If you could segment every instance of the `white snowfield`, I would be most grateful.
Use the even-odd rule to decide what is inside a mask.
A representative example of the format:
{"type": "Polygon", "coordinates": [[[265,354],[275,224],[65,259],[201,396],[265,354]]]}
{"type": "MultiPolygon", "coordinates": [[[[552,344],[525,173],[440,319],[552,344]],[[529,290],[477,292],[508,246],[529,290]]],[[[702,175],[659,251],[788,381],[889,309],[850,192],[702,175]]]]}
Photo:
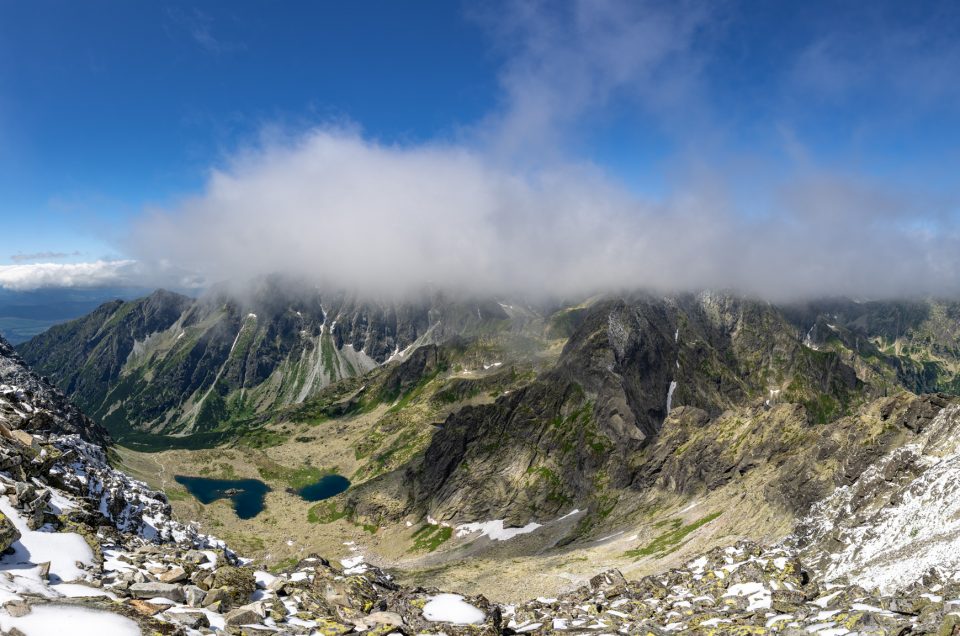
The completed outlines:
{"type": "Polygon", "coordinates": [[[37,569],[39,563],[50,562],[49,576],[63,582],[71,582],[82,578],[86,572],[77,566],[77,561],[89,567],[94,564],[94,555],[88,544],[79,534],[36,531],[30,530],[19,512],[10,503],[7,497],[3,496],[0,500],[0,510],[10,519],[21,534],[21,539],[13,544],[14,554],[6,555],[0,561],[3,568],[15,571],[26,569],[32,570],[37,569]]]}
{"type": "MultiPolygon", "coordinates": [[[[531,522],[522,527],[505,527],[505,520],[496,520],[468,523],[456,526],[456,537],[460,538],[479,533],[479,538],[485,536],[494,541],[506,541],[518,536],[531,533],[545,525],[549,526],[553,524],[575,516],[581,513],[581,509],[574,509],[569,512],[553,520],[548,520],[543,523],[531,522]]],[[[428,516],[428,524],[450,526],[445,523],[440,523],[428,516]]]]}
{"type": "Polygon", "coordinates": [[[931,569],[937,569],[944,575],[956,577],[960,569],[960,406],[951,405],[938,414],[914,443],[895,449],[866,470],[852,485],[840,488],[830,497],[815,505],[810,514],[802,523],[815,541],[837,531],[845,548],[827,556],[826,571],[827,580],[847,575],[865,587],[890,593],[916,582],[931,569]]]}
{"type": "Polygon", "coordinates": [[[76,562],[91,566],[94,561],[93,552],[82,536],[74,533],[61,533],[30,530],[22,516],[4,495],[0,500],[0,509],[22,534],[21,539],[13,544],[13,553],[0,557],[0,602],[23,599],[24,594],[43,596],[54,602],[48,605],[36,605],[29,614],[21,617],[13,617],[0,611],[0,629],[7,631],[16,628],[28,636],[43,636],[49,634],[68,633],[72,636],[100,636],[107,634],[122,636],[140,636],[140,628],[135,622],[116,614],[54,603],[57,598],[74,598],[88,596],[110,596],[104,590],[71,581],[87,581],[90,577],[76,562]],[[50,562],[48,579],[41,576],[41,563],[50,562]],[[63,632],[68,625],[69,631],[63,632]]]}
{"type": "Polygon", "coordinates": [[[35,607],[29,614],[16,618],[0,613],[0,629],[7,631],[16,628],[27,636],[48,636],[52,634],[68,634],[72,636],[141,636],[141,630],[134,621],[116,614],[68,606],[44,605],[35,607]]]}
{"type": "Polygon", "coordinates": [[[439,594],[430,598],[423,608],[423,615],[430,622],[444,622],[461,625],[478,624],[483,622],[487,618],[484,612],[463,600],[462,596],[455,594],[439,594]]]}

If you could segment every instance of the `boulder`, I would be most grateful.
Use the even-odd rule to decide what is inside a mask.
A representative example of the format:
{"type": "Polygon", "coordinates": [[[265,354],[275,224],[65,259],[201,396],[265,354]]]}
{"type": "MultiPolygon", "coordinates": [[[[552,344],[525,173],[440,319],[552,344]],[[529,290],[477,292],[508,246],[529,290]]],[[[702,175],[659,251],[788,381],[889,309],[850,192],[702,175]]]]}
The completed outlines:
{"type": "Polygon", "coordinates": [[[31,607],[28,601],[20,599],[15,599],[3,603],[2,607],[11,617],[16,618],[24,616],[31,612],[31,607]]]}
{"type": "Polygon", "coordinates": [[[163,615],[168,619],[190,629],[196,629],[209,627],[210,623],[206,614],[202,612],[188,611],[168,611],[163,615]]]}
{"type": "Polygon", "coordinates": [[[0,512],[0,552],[7,550],[12,544],[20,539],[21,534],[8,517],[0,512]]]}
{"type": "Polygon", "coordinates": [[[185,602],[192,607],[201,607],[207,592],[194,585],[188,585],[184,587],[185,602]]]}
{"type": "Polygon", "coordinates": [[[181,566],[175,566],[158,576],[159,580],[165,583],[178,583],[187,580],[188,576],[187,572],[181,566]]]}
{"type": "Polygon", "coordinates": [[[164,598],[179,603],[184,602],[185,598],[183,587],[177,584],[157,582],[145,582],[141,583],[136,583],[130,586],[128,592],[135,598],[141,599],[160,598],[164,598]]]}
{"type": "Polygon", "coordinates": [[[262,619],[258,613],[252,609],[247,607],[241,607],[230,611],[225,616],[225,624],[228,626],[235,626],[253,624],[258,624],[262,619]]]}
{"type": "Polygon", "coordinates": [[[246,604],[256,589],[256,582],[254,569],[247,567],[224,566],[215,570],[212,588],[222,588],[226,593],[225,603],[231,606],[238,606],[246,604]]]}
{"type": "Polygon", "coordinates": [[[397,627],[401,627],[405,624],[403,619],[397,612],[382,611],[378,611],[370,614],[362,620],[369,625],[389,625],[397,627]]]}

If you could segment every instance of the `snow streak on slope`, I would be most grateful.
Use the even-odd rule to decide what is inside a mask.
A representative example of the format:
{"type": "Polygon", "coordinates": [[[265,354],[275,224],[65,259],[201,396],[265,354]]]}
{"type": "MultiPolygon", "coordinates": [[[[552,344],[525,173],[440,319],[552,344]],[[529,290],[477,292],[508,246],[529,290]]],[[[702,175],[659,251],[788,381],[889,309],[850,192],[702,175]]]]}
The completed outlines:
{"type": "Polygon", "coordinates": [[[673,395],[677,387],[677,382],[674,380],[670,382],[666,399],[666,412],[669,413],[672,409],[672,405],[673,395]]]}
{"type": "Polygon", "coordinates": [[[794,540],[817,558],[827,581],[845,576],[863,586],[889,593],[918,581],[933,568],[946,578],[960,578],[960,405],[951,405],[941,411],[913,443],[897,448],[880,459],[849,486],[838,488],[833,495],[813,507],[809,516],[799,524],[794,540]]]}

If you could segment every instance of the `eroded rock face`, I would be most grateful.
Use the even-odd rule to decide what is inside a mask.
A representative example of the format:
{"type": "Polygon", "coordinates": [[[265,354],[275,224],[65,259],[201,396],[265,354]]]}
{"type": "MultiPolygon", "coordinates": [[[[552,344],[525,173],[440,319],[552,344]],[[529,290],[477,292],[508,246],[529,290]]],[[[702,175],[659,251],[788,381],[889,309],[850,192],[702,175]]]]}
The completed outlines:
{"type": "MultiPolygon", "coordinates": [[[[843,485],[813,507],[808,515],[802,519],[790,540],[830,579],[857,581],[866,586],[891,591],[908,582],[949,580],[960,568],[960,405],[950,404],[931,417],[910,418],[915,434],[906,443],[891,450],[865,468],[850,483],[843,485]]],[[[914,410],[916,415],[926,415],[924,410],[914,410]]]]}
{"type": "MultiPolygon", "coordinates": [[[[803,343],[795,327],[771,304],[705,292],[666,298],[641,294],[598,302],[582,315],[556,365],[525,387],[499,398],[492,404],[462,409],[449,416],[433,437],[422,462],[415,462],[407,472],[412,510],[452,523],[502,517],[518,524],[559,514],[565,502],[585,509],[596,501],[598,481],[615,488],[640,487],[665,463],[656,455],[667,446],[661,441],[671,410],[687,407],[689,416],[709,428],[730,409],[742,409],[756,416],[777,403],[769,398],[782,392],[796,408],[790,415],[804,428],[836,420],[853,403],[882,393],[859,378],[855,369],[836,352],[816,351],[803,343]]],[[[684,492],[723,479],[709,466],[715,446],[685,474],[676,469],[674,488],[684,492]],[[692,473],[703,464],[704,475],[692,473]]],[[[765,461],[764,449],[757,449],[756,462],[765,461]]],[[[365,502],[356,499],[355,508],[363,509],[365,502]]]]}

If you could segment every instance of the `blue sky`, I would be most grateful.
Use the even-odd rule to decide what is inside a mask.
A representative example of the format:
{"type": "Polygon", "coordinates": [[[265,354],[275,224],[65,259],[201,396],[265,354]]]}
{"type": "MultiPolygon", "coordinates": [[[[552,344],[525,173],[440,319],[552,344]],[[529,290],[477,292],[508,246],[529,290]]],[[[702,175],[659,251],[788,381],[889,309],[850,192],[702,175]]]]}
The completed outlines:
{"type": "Polygon", "coordinates": [[[210,166],[270,125],[300,126],[319,121],[347,118],[359,122],[373,135],[415,140],[449,132],[453,127],[481,116],[495,99],[496,69],[480,28],[465,18],[456,2],[418,3],[416,15],[398,2],[333,3],[293,2],[285,13],[268,3],[65,2],[0,2],[0,193],[0,213],[12,232],[2,244],[6,252],[83,251],[87,257],[116,251],[99,237],[149,202],[162,202],[200,187],[210,166]],[[37,232],[37,220],[44,222],[44,233],[37,232]]]}
{"type": "MultiPolygon", "coordinates": [[[[239,254],[217,253],[205,262],[171,238],[153,245],[150,233],[163,234],[154,219],[202,237],[224,237],[224,218],[245,219],[240,211],[214,211],[213,172],[222,171],[237,189],[263,185],[249,196],[268,208],[288,204],[286,193],[304,191],[285,219],[293,225],[325,227],[331,216],[355,215],[372,225],[401,212],[426,227],[444,223],[443,210],[420,217],[405,202],[367,201],[365,209],[312,209],[309,200],[344,199],[334,183],[314,192],[310,174],[278,193],[266,181],[274,163],[304,165],[329,139],[304,150],[318,130],[339,140],[332,151],[364,157],[357,179],[370,164],[407,162],[424,149],[469,154],[476,173],[524,180],[531,192],[475,212],[487,221],[520,199],[539,209],[521,222],[569,225],[575,234],[597,234],[593,252],[612,252],[600,232],[630,227],[632,243],[658,242],[643,233],[639,219],[669,235],[690,222],[718,228],[679,251],[692,254],[707,241],[718,258],[735,247],[725,238],[745,229],[760,232],[782,222],[817,244],[817,225],[839,216],[841,228],[877,227],[872,248],[891,244],[904,227],[936,231],[918,239],[917,250],[952,250],[956,225],[960,155],[960,8],[951,2],[638,2],[496,3],[482,7],[454,2],[85,2],[42,0],[0,3],[0,265],[88,263],[103,258],[137,262],[138,276],[169,266],[210,279],[250,249],[239,236],[229,240],[239,254]],[[561,210],[542,191],[559,173],[576,180],[598,200],[596,215],[561,210]]],[[[489,250],[515,249],[516,227],[499,220],[476,231],[494,234],[489,250]]],[[[330,264],[267,258],[262,267],[331,268],[330,264]]],[[[758,254],[729,272],[734,282],[770,255],[758,254]]],[[[538,269],[568,238],[556,235],[531,270],[538,269]]],[[[291,240],[277,235],[263,250],[288,254],[291,240]]],[[[852,253],[841,260],[859,272],[875,265],[852,253]]],[[[579,261],[577,267],[613,272],[617,263],[579,261]]],[[[476,176],[478,192],[499,191],[486,176],[476,176]]],[[[953,280],[952,264],[939,266],[940,282],[953,280]]],[[[630,266],[667,268],[663,258],[630,266]]],[[[678,285],[723,283],[694,277],[678,285]]],[[[911,276],[929,275],[919,258],[911,276]]]]}

